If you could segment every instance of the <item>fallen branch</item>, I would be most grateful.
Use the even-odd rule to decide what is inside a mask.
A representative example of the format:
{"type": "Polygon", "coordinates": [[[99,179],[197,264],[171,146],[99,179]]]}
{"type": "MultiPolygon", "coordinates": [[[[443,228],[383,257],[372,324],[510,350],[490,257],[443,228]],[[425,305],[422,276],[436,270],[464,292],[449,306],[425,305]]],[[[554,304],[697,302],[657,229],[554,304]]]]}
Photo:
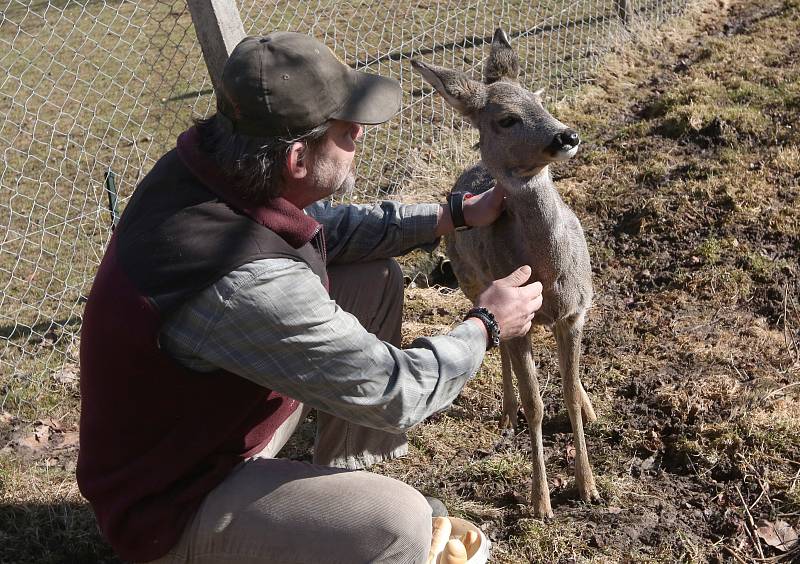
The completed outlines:
{"type": "Polygon", "coordinates": [[[760,558],[765,558],[761,546],[760,541],[756,532],[756,527],[752,515],[744,498],[737,484],[735,488],[744,508],[747,519],[745,528],[759,554],[760,558]]]}

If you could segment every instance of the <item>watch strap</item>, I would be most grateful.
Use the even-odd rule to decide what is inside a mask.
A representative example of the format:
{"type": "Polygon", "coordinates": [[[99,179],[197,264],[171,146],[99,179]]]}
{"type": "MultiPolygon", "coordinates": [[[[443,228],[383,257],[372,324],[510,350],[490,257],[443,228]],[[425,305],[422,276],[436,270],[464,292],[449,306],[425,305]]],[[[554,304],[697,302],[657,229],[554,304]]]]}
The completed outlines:
{"type": "Polygon", "coordinates": [[[464,200],[472,196],[472,194],[465,192],[453,192],[448,196],[447,200],[452,222],[456,231],[466,230],[471,228],[466,223],[463,210],[463,206],[464,200]]]}

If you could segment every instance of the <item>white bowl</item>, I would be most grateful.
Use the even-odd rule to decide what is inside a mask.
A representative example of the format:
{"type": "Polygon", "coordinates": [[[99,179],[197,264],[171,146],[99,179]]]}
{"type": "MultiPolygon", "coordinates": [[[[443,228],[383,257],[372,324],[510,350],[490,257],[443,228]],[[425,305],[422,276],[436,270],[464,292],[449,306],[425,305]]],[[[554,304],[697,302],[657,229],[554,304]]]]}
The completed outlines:
{"type": "MultiPolygon", "coordinates": [[[[478,533],[480,541],[478,546],[471,555],[468,551],[468,557],[467,564],[483,564],[488,561],[490,550],[490,541],[484,534],[479,527],[466,520],[455,517],[448,517],[451,523],[452,527],[450,538],[452,539],[462,537],[468,530],[472,530],[478,533]]],[[[441,554],[437,558],[437,563],[441,557],[441,554]]]]}

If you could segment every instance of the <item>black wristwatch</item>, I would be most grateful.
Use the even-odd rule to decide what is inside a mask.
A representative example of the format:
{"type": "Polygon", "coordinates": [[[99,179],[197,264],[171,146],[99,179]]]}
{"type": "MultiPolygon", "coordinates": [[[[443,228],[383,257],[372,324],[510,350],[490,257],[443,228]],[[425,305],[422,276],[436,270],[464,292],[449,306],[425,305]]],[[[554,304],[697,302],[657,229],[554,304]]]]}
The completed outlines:
{"type": "Polygon", "coordinates": [[[489,337],[487,345],[487,350],[500,345],[500,328],[493,314],[486,307],[474,307],[468,311],[464,319],[476,318],[482,321],[488,333],[489,337]]]}
{"type": "Polygon", "coordinates": [[[472,194],[465,192],[452,192],[447,198],[448,206],[453,224],[456,231],[461,231],[471,229],[471,227],[466,225],[463,210],[463,204],[464,200],[472,197],[472,194]]]}

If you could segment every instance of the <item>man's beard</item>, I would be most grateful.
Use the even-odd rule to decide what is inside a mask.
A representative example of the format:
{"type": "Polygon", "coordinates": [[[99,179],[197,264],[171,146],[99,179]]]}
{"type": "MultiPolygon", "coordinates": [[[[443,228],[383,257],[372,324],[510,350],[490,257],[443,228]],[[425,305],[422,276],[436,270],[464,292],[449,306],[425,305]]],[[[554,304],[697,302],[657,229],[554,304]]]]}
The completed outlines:
{"type": "Polygon", "coordinates": [[[320,191],[320,199],[335,195],[339,197],[349,196],[354,191],[355,185],[355,172],[353,163],[346,169],[337,167],[336,164],[328,160],[317,161],[313,175],[313,180],[320,191]]]}
{"type": "Polygon", "coordinates": [[[348,197],[354,192],[355,188],[355,174],[353,169],[351,168],[345,177],[336,189],[333,194],[342,197],[348,197]]]}

